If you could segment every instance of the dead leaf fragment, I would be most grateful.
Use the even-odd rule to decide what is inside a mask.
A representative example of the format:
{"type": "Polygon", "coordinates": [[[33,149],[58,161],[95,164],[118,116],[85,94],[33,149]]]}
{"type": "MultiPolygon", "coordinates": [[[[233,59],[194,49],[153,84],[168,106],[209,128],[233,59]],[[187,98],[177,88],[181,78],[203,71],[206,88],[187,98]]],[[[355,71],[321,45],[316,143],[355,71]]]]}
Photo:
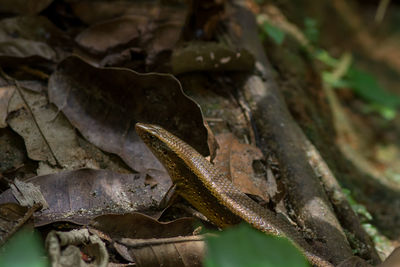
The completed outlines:
{"type": "Polygon", "coordinates": [[[47,235],[45,243],[52,266],[69,267],[69,266],[86,267],[92,266],[105,267],[108,265],[108,253],[104,243],[97,235],[92,234],[91,235],[87,229],[82,229],[78,230],[74,230],[67,232],[52,231],[47,235]],[[82,259],[82,253],[78,246],[83,246],[84,246],[83,250],[87,252],[95,260],[90,263],[85,263],[82,259]],[[67,247],[64,249],[61,247],[67,247]]]}
{"type": "Polygon", "coordinates": [[[11,189],[14,197],[16,198],[20,205],[30,207],[34,206],[36,204],[40,204],[42,207],[42,209],[47,209],[49,206],[42,194],[40,190],[40,187],[36,186],[31,183],[27,183],[19,180],[20,179],[15,179],[13,183],[10,184],[11,189]]]}
{"type": "Polygon", "coordinates": [[[13,170],[19,169],[19,167],[24,167],[26,160],[26,151],[23,140],[14,132],[9,128],[0,129],[0,173],[11,173],[12,177],[11,178],[20,176],[13,174],[13,170]]]}
{"type": "Polygon", "coordinates": [[[18,223],[24,216],[28,210],[28,208],[22,206],[15,203],[6,203],[0,205],[0,244],[2,244],[7,241],[10,236],[9,233],[13,232],[13,231],[18,223]]]}
{"type": "Polygon", "coordinates": [[[8,106],[9,102],[15,91],[15,87],[13,86],[6,85],[4,86],[0,86],[0,128],[4,128],[7,127],[6,119],[8,114],[8,106]]]}
{"type": "Polygon", "coordinates": [[[251,194],[259,196],[268,202],[269,201],[268,190],[268,184],[266,179],[264,176],[260,177],[255,172],[253,168],[253,161],[262,159],[263,155],[260,149],[254,146],[240,143],[231,132],[227,134],[221,134],[216,137],[220,148],[217,152],[217,155],[215,161],[216,166],[226,174],[238,188],[245,193],[251,194]]]}
{"type": "Polygon", "coordinates": [[[42,205],[36,204],[29,208],[26,208],[16,204],[12,203],[0,204],[0,247],[2,247],[4,243],[20,230],[23,228],[28,228],[33,229],[32,220],[31,220],[33,213],[41,208],[42,205]]]}

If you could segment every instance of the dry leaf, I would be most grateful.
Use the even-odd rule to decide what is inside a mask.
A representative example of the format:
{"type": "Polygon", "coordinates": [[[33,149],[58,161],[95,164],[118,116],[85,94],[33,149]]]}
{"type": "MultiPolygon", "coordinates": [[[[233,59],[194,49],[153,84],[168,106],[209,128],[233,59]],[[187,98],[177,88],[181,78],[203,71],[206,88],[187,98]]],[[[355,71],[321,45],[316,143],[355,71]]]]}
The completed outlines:
{"type": "Polygon", "coordinates": [[[118,253],[124,258],[129,261],[134,262],[140,266],[200,266],[201,260],[204,253],[204,243],[197,240],[191,240],[194,226],[194,218],[182,218],[169,222],[159,222],[148,216],[138,213],[122,215],[104,215],[96,218],[89,224],[94,228],[99,230],[115,241],[114,246],[118,253]]]}
{"type": "Polygon", "coordinates": [[[28,155],[31,159],[35,160],[48,162],[52,165],[60,164],[62,168],[70,170],[94,165],[86,165],[88,157],[83,149],[79,145],[77,141],[76,134],[74,129],[62,114],[57,114],[57,109],[53,106],[48,104],[48,100],[43,94],[39,94],[28,90],[20,89],[29,108],[27,108],[19,93],[14,94],[10,102],[8,112],[13,114],[7,119],[10,127],[24,138],[25,143],[28,155]]]}
{"type": "Polygon", "coordinates": [[[203,266],[202,263],[205,252],[205,245],[204,241],[196,236],[192,236],[188,237],[184,237],[142,240],[133,240],[125,239],[115,246],[117,250],[121,255],[125,255],[125,259],[135,259],[136,264],[141,267],[163,266],[174,267],[183,266],[181,267],[198,266],[203,266]],[[133,248],[130,241],[134,241],[135,245],[133,248]]]}
{"type": "Polygon", "coordinates": [[[53,0],[1,0],[0,3],[0,12],[5,13],[11,13],[27,15],[32,15],[37,14],[48,6],[53,0]]]}
{"type": "Polygon", "coordinates": [[[103,0],[94,2],[85,0],[81,1],[67,0],[77,17],[87,24],[91,25],[103,21],[126,15],[145,15],[149,17],[155,17],[160,11],[160,3],[156,3],[148,1],[136,1],[122,0],[110,2],[111,1],[103,1],[103,0]]]}
{"type": "Polygon", "coordinates": [[[97,267],[107,267],[109,256],[105,244],[97,235],[89,233],[88,229],[81,229],[79,230],[74,230],[67,232],[52,231],[47,235],[45,243],[46,247],[52,266],[69,267],[69,266],[84,267],[96,266],[97,267]],[[84,253],[93,258],[93,262],[89,263],[85,263],[82,259],[82,253],[79,247],[83,246],[82,250],[90,253],[84,253]]]}
{"type": "Polygon", "coordinates": [[[85,49],[94,54],[103,54],[118,46],[122,46],[134,42],[138,43],[138,38],[143,38],[146,33],[154,26],[149,23],[151,18],[141,15],[135,16],[131,15],[117,18],[96,24],[82,32],[75,38],[76,42],[85,49]]]}
{"type": "Polygon", "coordinates": [[[74,1],[68,0],[75,14],[85,23],[91,25],[124,16],[144,16],[150,18],[155,22],[167,22],[185,19],[187,6],[184,4],[175,3],[169,4],[168,1],[164,2],[138,1],[127,1],[122,0],[110,2],[111,1],[74,1]]]}
{"type": "Polygon", "coordinates": [[[227,176],[231,178],[232,182],[245,193],[251,194],[259,196],[268,202],[269,201],[268,190],[268,184],[265,176],[256,174],[253,168],[253,161],[262,159],[263,155],[260,149],[254,146],[246,144],[242,144],[235,138],[233,134],[229,133],[227,134],[221,134],[216,137],[220,148],[217,152],[217,155],[215,161],[216,166],[224,172],[227,176]]]}
{"type": "Polygon", "coordinates": [[[20,205],[25,206],[33,207],[36,204],[40,204],[41,208],[43,209],[47,209],[49,207],[40,190],[40,186],[36,186],[31,183],[29,183],[23,182],[17,179],[15,179],[13,183],[10,186],[13,195],[20,205]]]}
{"type": "Polygon", "coordinates": [[[0,205],[0,244],[3,244],[8,238],[8,232],[9,234],[18,222],[24,216],[28,210],[28,208],[15,203],[6,203],[0,205]]]}
{"type": "MultiPolygon", "coordinates": [[[[40,187],[41,192],[49,205],[49,209],[35,213],[34,218],[35,226],[42,225],[58,221],[70,221],[75,223],[84,224],[94,217],[102,214],[115,213],[125,213],[137,211],[146,211],[150,213],[155,209],[168,188],[160,184],[152,189],[148,186],[145,186],[145,175],[137,174],[120,174],[105,170],[80,169],[82,170],[73,171],[34,177],[26,181],[40,187]]],[[[15,202],[15,201],[10,189],[0,194],[0,203],[15,202]]]]}
{"type": "Polygon", "coordinates": [[[82,134],[89,141],[105,151],[117,154],[133,169],[139,172],[144,172],[157,179],[158,183],[170,183],[170,179],[164,168],[147,148],[136,134],[134,128],[135,122],[145,122],[161,125],[189,143],[204,155],[208,155],[207,138],[207,131],[204,126],[201,112],[197,104],[184,94],[180,84],[173,76],[164,74],[140,74],[126,69],[108,68],[95,68],[76,57],[70,57],[61,63],[56,71],[51,77],[49,83],[49,99],[66,115],[69,120],[82,134]]]}
{"type": "Polygon", "coordinates": [[[39,209],[40,205],[35,205],[31,208],[23,207],[17,204],[13,203],[6,203],[4,204],[0,204],[0,247],[15,233],[23,227],[25,227],[29,221],[28,227],[32,228],[31,222],[29,222],[34,212],[39,209]]]}
{"type": "MultiPolygon", "coordinates": [[[[81,1],[72,3],[72,7],[83,20],[89,20],[92,25],[88,28],[80,33],[76,38],[77,43],[83,48],[82,56],[85,57],[87,53],[105,57],[100,61],[102,66],[116,66],[137,67],[142,65],[130,63],[137,60],[138,55],[145,67],[137,70],[154,71],[158,70],[165,72],[169,70],[169,59],[173,49],[180,37],[181,33],[186,17],[186,5],[170,4],[166,2],[147,4],[142,2],[120,1],[111,3],[98,1],[94,4],[90,2],[81,1]],[[91,9],[89,13],[82,11],[91,9]],[[97,23],[92,24],[93,20],[97,23]]],[[[79,50],[77,55],[81,55],[81,50],[79,50]]]]}
{"type": "Polygon", "coordinates": [[[96,217],[90,223],[91,226],[105,233],[113,239],[126,238],[138,238],[142,239],[153,238],[164,238],[188,235],[193,234],[194,218],[182,218],[169,222],[160,222],[146,215],[135,212],[128,214],[109,214],[96,217]]]}
{"type": "Polygon", "coordinates": [[[9,102],[15,91],[15,87],[14,86],[4,85],[0,85],[0,128],[3,128],[7,127],[6,119],[8,114],[8,108],[9,102]]]}
{"type": "MultiPolygon", "coordinates": [[[[72,46],[72,44],[68,37],[60,30],[53,25],[47,18],[36,16],[17,17],[7,18],[0,21],[0,58],[2,63],[4,58],[6,59],[11,57],[16,58],[26,58],[36,56],[52,61],[58,61],[66,55],[66,52],[57,48],[67,48],[72,46]]],[[[28,60],[22,63],[29,64],[28,60]]]]}
{"type": "MultiPolygon", "coordinates": [[[[23,167],[26,161],[26,153],[24,143],[22,139],[14,132],[9,128],[0,129],[0,173],[9,172],[16,168],[23,167]]],[[[14,173],[12,177],[20,177],[14,173]]]]}

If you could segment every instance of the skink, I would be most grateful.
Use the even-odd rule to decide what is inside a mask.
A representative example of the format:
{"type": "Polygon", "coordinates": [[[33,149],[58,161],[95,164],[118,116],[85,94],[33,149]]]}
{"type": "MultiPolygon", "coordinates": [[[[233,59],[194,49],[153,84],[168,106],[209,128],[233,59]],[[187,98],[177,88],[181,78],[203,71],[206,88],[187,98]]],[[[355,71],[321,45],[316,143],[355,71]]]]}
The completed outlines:
{"type": "Polygon", "coordinates": [[[207,217],[213,223],[222,228],[236,224],[243,220],[262,232],[288,238],[295,246],[299,248],[313,265],[320,267],[333,267],[333,265],[327,261],[314,254],[312,248],[294,228],[286,221],[280,218],[273,212],[264,208],[250,198],[233,185],[222,173],[199,153],[189,145],[177,137],[161,127],[156,125],[137,123],[135,127],[137,133],[144,142],[161,162],[164,166],[169,174],[175,187],[176,192],[207,217]]]}

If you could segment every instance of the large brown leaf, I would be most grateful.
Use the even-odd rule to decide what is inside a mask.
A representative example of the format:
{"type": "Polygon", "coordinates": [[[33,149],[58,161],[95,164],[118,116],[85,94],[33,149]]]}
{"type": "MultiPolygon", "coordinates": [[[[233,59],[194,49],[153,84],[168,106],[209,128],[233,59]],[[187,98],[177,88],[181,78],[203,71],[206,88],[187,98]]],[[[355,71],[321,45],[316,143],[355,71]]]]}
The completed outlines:
{"type": "Polygon", "coordinates": [[[135,122],[143,122],[157,124],[162,126],[190,144],[204,155],[209,154],[207,143],[207,131],[204,126],[201,112],[199,106],[184,94],[180,84],[173,76],[165,74],[140,74],[127,69],[107,68],[95,68],[76,57],[69,57],[60,64],[55,72],[51,76],[49,83],[49,99],[60,109],[87,140],[104,150],[118,155],[133,169],[139,172],[147,173],[160,181],[170,181],[166,171],[146,147],[136,134],[134,128],[135,122]]]}
{"type": "MultiPolygon", "coordinates": [[[[112,213],[126,213],[136,211],[149,211],[157,206],[163,194],[167,188],[160,185],[152,188],[145,185],[146,176],[142,174],[120,174],[105,170],[80,169],[80,170],[34,177],[26,181],[40,187],[40,190],[49,205],[49,209],[34,213],[34,219],[35,225],[38,226],[57,221],[71,221],[76,223],[85,224],[92,218],[98,215],[112,213]]],[[[0,194],[0,203],[16,202],[10,189],[0,194]]]]}

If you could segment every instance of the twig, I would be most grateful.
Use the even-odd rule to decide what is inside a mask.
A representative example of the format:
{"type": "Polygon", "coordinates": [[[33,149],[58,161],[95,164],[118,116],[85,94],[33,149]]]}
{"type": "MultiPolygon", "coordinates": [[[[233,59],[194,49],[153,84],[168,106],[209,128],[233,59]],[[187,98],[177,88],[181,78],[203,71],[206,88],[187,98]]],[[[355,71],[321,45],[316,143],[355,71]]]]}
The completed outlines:
{"type": "Polygon", "coordinates": [[[148,246],[160,245],[174,243],[188,242],[199,241],[204,241],[207,236],[217,236],[214,234],[204,234],[206,235],[188,236],[182,236],[166,238],[160,238],[140,239],[136,239],[122,238],[119,240],[117,240],[117,242],[130,248],[138,248],[148,246]]]}
{"type": "Polygon", "coordinates": [[[387,10],[387,8],[389,5],[391,1],[392,0],[381,0],[379,3],[375,16],[375,21],[378,25],[379,24],[382,22],[387,10]]]}

